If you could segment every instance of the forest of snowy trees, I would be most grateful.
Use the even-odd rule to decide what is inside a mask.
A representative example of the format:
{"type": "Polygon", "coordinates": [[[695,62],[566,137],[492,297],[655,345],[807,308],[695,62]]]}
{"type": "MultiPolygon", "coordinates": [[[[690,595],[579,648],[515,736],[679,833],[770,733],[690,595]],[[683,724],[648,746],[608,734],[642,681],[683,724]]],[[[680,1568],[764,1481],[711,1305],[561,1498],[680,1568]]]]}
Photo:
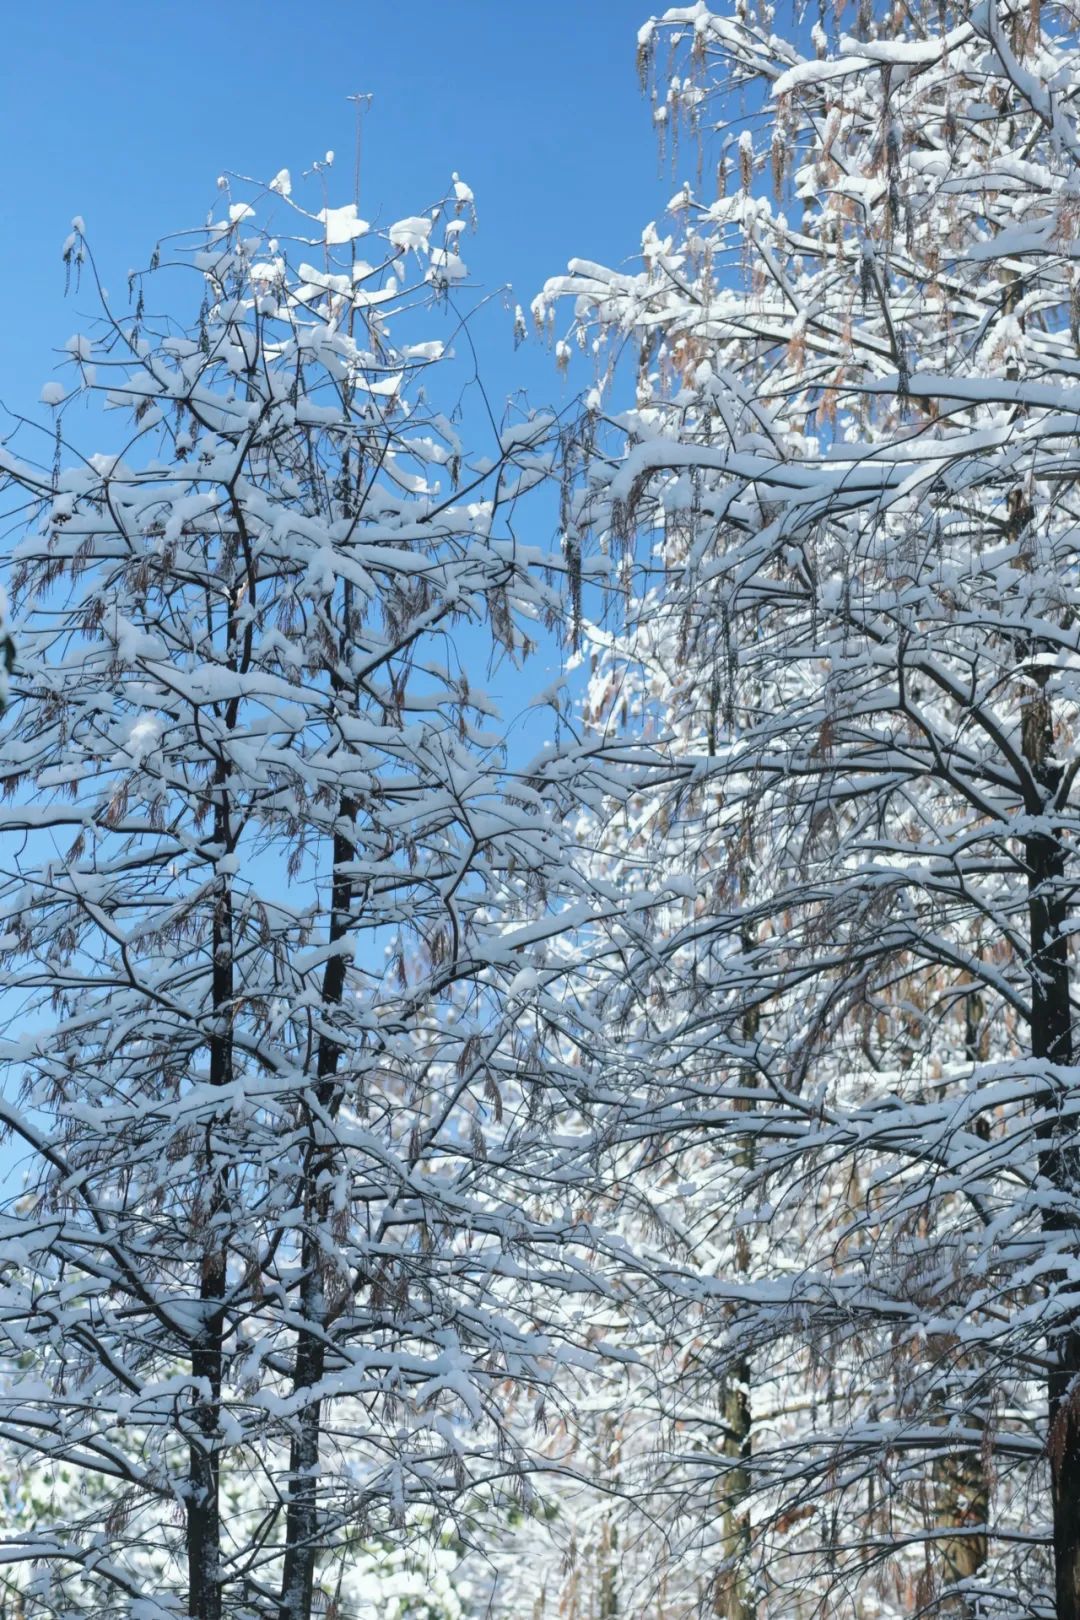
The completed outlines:
{"type": "Polygon", "coordinates": [[[696,2],[647,21],[635,37],[644,106],[680,188],[619,264],[540,265],[511,337],[546,349],[564,406],[458,402],[477,365],[463,293],[476,209],[465,179],[376,229],[336,174],[221,179],[206,225],[162,238],[118,294],[106,291],[82,220],[64,243],[62,272],[96,308],[38,407],[0,442],[7,534],[0,690],[0,1117],[12,1169],[0,1192],[0,1615],[8,1620],[872,1620],[1080,1620],[1080,957],[1080,321],[1080,12],[1071,0],[857,0],[857,8],[696,2]]]}

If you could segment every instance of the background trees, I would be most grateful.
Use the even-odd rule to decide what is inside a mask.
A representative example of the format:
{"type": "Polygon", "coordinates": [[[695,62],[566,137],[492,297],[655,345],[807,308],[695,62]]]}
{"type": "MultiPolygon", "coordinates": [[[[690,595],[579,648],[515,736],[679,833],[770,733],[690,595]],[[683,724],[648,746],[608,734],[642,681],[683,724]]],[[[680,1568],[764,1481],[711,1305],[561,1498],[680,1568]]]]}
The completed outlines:
{"type": "MultiPolygon", "coordinates": [[[[1071,107],[1072,12],[999,6],[859,10],[848,35],[827,15],[812,28],[700,7],[674,9],[640,36],[661,65],[657,118],[703,134],[699,182],[676,195],[677,233],[645,232],[643,272],[632,276],[581,263],[548,288],[539,311],[570,295],[575,331],[600,361],[574,519],[642,560],[625,637],[600,638],[593,715],[665,735],[680,770],[677,788],[611,843],[613,858],[681,865],[695,884],[684,915],[657,918],[663,936],[622,942],[630,965],[612,994],[630,1033],[617,1062],[642,1085],[637,1128],[651,1097],[664,1156],[712,1145],[731,1233],[759,1232],[740,1258],[692,1241],[697,1300],[711,1309],[716,1344],[666,1386],[665,1412],[702,1450],[669,1441],[666,1453],[728,1565],[727,1516],[753,1500],[753,1547],[765,1612],[890,1595],[901,1610],[1040,1612],[1075,1615],[1079,1601],[1074,1435],[1076,1206],[1071,977],[1075,821],[1075,381],[1078,364],[1073,258],[1077,139],[1071,107]],[[726,1404],[750,1377],[753,1422],[749,1463],[726,1404]],[[637,393],[629,400],[616,358],[638,354],[637,393]]],[[[717,1208],[691,1204],[701,1231],[716,1231],[717,1208]]]]}

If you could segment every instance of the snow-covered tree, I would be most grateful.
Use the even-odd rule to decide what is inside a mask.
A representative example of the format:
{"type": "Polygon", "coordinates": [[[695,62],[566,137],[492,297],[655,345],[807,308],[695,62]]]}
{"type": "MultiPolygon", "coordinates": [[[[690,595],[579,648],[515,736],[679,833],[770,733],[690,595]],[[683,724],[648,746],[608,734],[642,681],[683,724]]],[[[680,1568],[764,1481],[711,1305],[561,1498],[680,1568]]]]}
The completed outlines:
{"type": "MultiPolygon", "coordinates": [[[[2,1121],[24,1156],[26,1191],[0,1218],[0,1438],[32,1478],[62,1469],[74,1485],[7,1530],[0,1552],[34,1612],[303,1619],[347,1588],[362,1550],[435,1535],[449,1513],[463,1536],[486,1503],[528,1499],[507,1391],[547,1387],[559,1366],[585,1354],[594,1285],[542,1124],[574,1076],[557,991],[574,953],[547,949],[583,911],[566,851],[576,784],[589,793],[590,749],[514,759],[483,679],[496,664],[516,665],[562,607],[515,525],[516,503],[551,467],[550,418],[511,420],[471,459],[459,437],[452,351],[471,193],[457,177],[446,202],[374,232],[351,205],[304,210],[284,170],[267,187],[224,182],[219,218],[162,243],[119,314],[100,287],[100,317],[69,343],[70,379],[46,384],[56,444],[41,466],[25,427],[0,452],[12,500],[37,507],[12,566],[18,660],[3,737],[3,940],[9,1008],[2,1121]],[[107,455],[69,449],[74,411],[89,398],[128,422],[107,455]],[[577,1296],[572,1321],[555,1304],[564,1282],[577,1296]]],[[[98,278],[79,220],[64,251],[85,286],[98,278]]]]}
{"type": "Polygon", "coordinates": [[[763,1613],[801,1614],[849,1589],[858,1611],[1080,1615],[1080,1306],[1075,1283],[1080,1230],[1074,1051],[1078,703],[1077,534],[1080,128],[1074,109],[1077,20],[1066,5],[868,4],[850,19],[680,6],[641,31],[642,64],[661,63],[656,122],[702,141],[698,178],[677,193],[673,234],[647,230],[640,273],[575,262],[538,304],[544,324],[572,297],[574,337],[597,357],[578,492],[567,505],[568,544],[592,527],[624,561],[630,606],[624,633],[598,632],[592,709],[598,725],[646,727],[670,750],[676,789],[642,799],[608,844],[613,862],[681,867],[694,894],[621,946],[623,1046],[612,1060],[636,1105],[622,1108],[627,1143],[651,1125],[662,1161],[712,1154],[713,1217],[696,1194],[670,1212],[693,1223],[674,1285],[712,1321],[712,1338],[662,1403],[676,1435],[657,1474],[669,1502],[681,1484],[721,1563],[733,1552],[724,1517],[751,1504],[750,1546],[763,1613]],[[752,1372],[750,1454],[732,1455],[722,1392],[752,1372]],[[722,1212],[744,1258],[707,1243],[722,1212]],[[628,347],[639,361],[636,396],[619,399],[628,347]]]}

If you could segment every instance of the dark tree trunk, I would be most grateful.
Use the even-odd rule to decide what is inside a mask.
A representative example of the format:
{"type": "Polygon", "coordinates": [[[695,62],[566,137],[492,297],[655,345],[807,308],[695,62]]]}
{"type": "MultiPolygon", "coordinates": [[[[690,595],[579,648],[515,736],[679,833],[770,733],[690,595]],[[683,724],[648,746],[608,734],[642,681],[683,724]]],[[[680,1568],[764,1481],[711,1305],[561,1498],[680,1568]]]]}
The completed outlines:
{"type": "MultiPolygon", "coordinates": [[[[321,1402],[312,1399],[299,1413],[290,1447],[289,1480],[280,1610],[283,1620],[311,1620],[319,1526],[318,1488],[321,1430],[321,1402]]],[[[321,1382],[325,1369],[325,1344],[317,1327],[299,1330],[294,1365],[293,1390],[313,1389],[321,1382]]],[[[320,1324],[326,1313],[317,1246],[306,1236],[302,1250],[304,1273],[301,1286],[301,1309],[305,1322],[320,1324]]]]}
{"type": "MultiPolygon", "coordinates": [[[[750,1525],[749,1512],[751,1444],[751,1363],[747,1357],[739,1357],[727,1370],[723,1390],[723,1454],[727,1463],[722,1478],[723,1495],[721,1531],[724,1574],[716,1612],[726,1620],[754,1620],[756,1609],[750,1560],[750,1525]]],[[[754,1140],[748,1131],[737,1147],[736,1162],[740,1169],[753,1170],[755,1157],[754,1140]]],[[[758,1033],[759,1014],[751,1008],[742,1017],[742,1038],[749,1046],[758,1033]]],[[[749,1269],[749,1251],[744,1234],[740,1230],[736,1239],[735,1266],[744,1275],[749,1269]]],[[[755,1069],[748,1063],[740,1076],[744,1087],[755,1085],[755,1069]]],[[[749,868],[742,873],[742,893],[748,898],[752,881],[749,868]]],[[[743,953],[751,954],[754,942],[749,933],[742,936],[743,953]]],[[[739,1111],[749,1111],[752,1105],[748,1098],[736,1102],[739,1111]]]]}
{"type": "MultiPolygon", "coordinates": [[[[280,1602],[281,1620],[310,1620],[313,1604],[315,1566],[319,1545],[319,1477],[321,1441],[321,1401],[313,1399],[300,1410],[291,1442],[285,1543],[280,1602]]],[[[304,1325],[298,1330],[292,1387],[297,1393],[318,1387],[325,1373],[328,1320],[323,1255],[315,1233],[329,1217],[329,1197],[322,1173],[330,1168],[332,1149],[313,1139],[320,1128],[315,1117],[309,1122],[312,1135],[305,1156],[302,1196],[306,1214],[301,1256],[300,1312],[304,1325]]],[[[346,870],[355,857],[354,844],[340,830],[334,835],[330,941],[342,939],[350,928],[354,886],[346,870]]],[[[335,1097],[340,1045],[323,1035],[318,1047],[316,1095],[321,1115],[335,1114],[339,1099],[335,1097]]],[[[345,991],[346,957],[333,955],[325,964],[322,991],[323,1008],[340,1007],[345,991]]],[[[342,800],[340,824],[350,824],[357,808],[350,800],[342,800]]]]}
{"type": "MultiPolygon", "coordinates": [[[[1068,951],[1065,849],[1052,829],[1041,829],[1025,839],[1029,912],[1032,1057],[1057,1065],[1070,1065],[1073,1057],[1068,951]]],[[[1057,1620],[1080,1620],[1080,1385],[1080,1325],[1074,1312],[1067,1312],[1053,1330],[1049,1347],[1055,1364],[1048,1377],[1048,1452],[1051,1471],[1057,1620]]],[[[1066,1232],[1075,1241],[1076,1222],[1071,1207],[1078,1185],[1078,1151],[1072,1127],[1055,1118],[1054,1097],[1049,1087],[1044,1094],[1045,1116],[1038,1128],[1040,1173],[1057,1197],[1043,1214],[1044,1229],[1057,1246],[1066,1232]]],[[[1040,791],[1042,815],[1050,814],[1061,784],[1061,768],[1054,759],[1052,707],[1046,688],[1046,672],[1034,666],[1026,673],[1035,686],[1023,709],[1022,732],[1024,753],[1040,791]]]]}
{"type": "MultiPolygon", "coordinates": [[[[1021,714],[1022,750],[1036,790],[1026,807],[1044,823],[1024,840],[1029,918],[1030,1045],[1033,1059],[1061,1065],[1071,1065],[1073,1050],[1067,934],[1066,851],[1060,836],[1045,822],[1052,817],[1062,783],[1062,769],[1055,757],[1052,703],[1047,689],[1048,671],[1034,660],[1040,644],[1027,638],[1018,648],[1021,671],[1029,686],[1021,714]]],[[[1047,1335],[1052,1369],[1048,1375],[1048,1450],[1051,1478],[1056,1609],[1057,1620],[1080,1620],[1080,1430],[1075,1383],[1080,1372],[1080,1325],[1074,1312],[1066,1312],[1047,1335]]],[[[1038,1127],[1040,1174],[1056,1196],[1043,1213],[1043,1228],[1056,1248],[1066,1233],[1075,1247],[1076,1223],[1071,1207],[1078,1185],[1077,1168],[1080,1161],[1073,1128],[1055,1117],[1055,1093],[1049,1085],[1042,1092],[1044,1116],[1038,1127]]],[[[1019,542],[1028,533],[1035,513],[1019,487],[1011,492],[1008,504],[1010,538],[1019,542]]],[[[1049,1278],[1051,1288],[1063,1276],[1049,1278]]]]}
{"type": "Polygon", "coordinates": [[[200,1300],[205,1314],[203,1335],[191,1352],[192,1375],[209,1389],[209,1398],[200,1394],[194,1415],[199,1435],[189,1443],[189,1494],[187,1515],[188,1611],[193,1620],[221,1620],[219,1459],[217,1449],[218,1414],[221,1386],[221,1344],[222,1312],[217,1306],[224,1293],[224,1265],[219,1254],[209,1254],[204,1261],[200,1300]]]}
{"type": "MultiPolygon", "coordinates": [[[[226,1250],[219,1220],[228,1203],[227,1183],[213,1144],[213,1125],[206,1126],[205,1166],[209,1194],[205,1216],[206,1240],[202,1258],[200,1285],[201,1325],[191,1347],[191,1368],[198,1390],[193,1415],[196,1431],[189,1444],[189,1494],[187,1510],[188,1608],[192,1620],[221,1620],[219,1411],[222,1379],[226,1250]]],[[[212,932],[210,1081],[213,1086],[227,1086],[233,1078],[233,1057],[229,1023],[233,993],[233,927],[230,879],[226,877],[215,899],[212,932]]],[[[223,791],[215,808],[215,845],[223,852],[229,848],[229,814],[223,791]]]]}
{"type": "MultiPolygon", "coordinates": [[[[1048,1449],[1052,1482],[1056,1604],[1057,1620],[1080,1620],[1080,1386],[1080,1328],[1074,1312],[1067,1312],[1054,1329],[1050,1346],[1055,1364],[1048,1377],[1048,1449]]],[[[1055,837],[1040,833],[1027,840],[1031,953],[1032,1017],[1031,1044],[1033,1057],[1064,1065],[1073,1062],[1064,891],[1064,852],[1055,837]]],[[[1040,1166],[1043,1178],[1061,1199],[1044,1211],[1043,1227],[1057,1244],[1066,1232],[1075,1239],[1075,1220],[1065,1201],[1072,1202],[1077,1186],[1077,1152],[1071,1129],[1054,1118],[1053,1099],[1048,1089],[1045,1099],[1047,1116],[1039,1126],[1040,1166]]]]}
{"type": "MultiPolygon", "coordinates": [[[[940,1576],[943,1588],[955,1588],[975,1580],[985,1568],[988,1550],[987,1526],[990,1508],[990,1486],[981,1444],[968,1445],[963,1448],[949,1448],[936,1459],[932,1468],[935,1487],[935,1529],[956,1532],[944,1535],[934,1543],[940,1560],[940,1576]]],[[[934,1402],[942,1427],[959,1410],[965,1430],[984,1433],[986,1421],[985,1406],[976,1389],[974,1396],[965,1388],[965,1372],[971,1366],[954,1340],[943,1353],[956,1357],[956,1378],[937,1392],[934,1402]]],[[[983,997],[975,990],[965,998],[965,1054],[974,1065],[988,1058],[983,997]]],[[[954,1590],[945,1600],[941,1611],[960,1620],[973,1620],[977,1610],[966,1594],[954,1590]]],[[[980,1117],[975,1130],[990,1132],[985,1120],[980,1117]]]]}

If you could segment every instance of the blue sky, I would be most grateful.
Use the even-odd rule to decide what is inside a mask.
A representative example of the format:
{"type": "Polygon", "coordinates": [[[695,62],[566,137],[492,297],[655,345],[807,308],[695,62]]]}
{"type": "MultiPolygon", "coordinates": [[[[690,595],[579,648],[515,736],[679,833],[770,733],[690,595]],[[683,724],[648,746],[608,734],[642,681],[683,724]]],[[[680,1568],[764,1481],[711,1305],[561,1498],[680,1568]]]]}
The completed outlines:
{"type": "MultiPolygon", "coordinates": [[[[70,333],[87,330],[96,310],[91,287],[64,297],[63,243],[74,215],[82,215],[103,281],[123,308],[127,270],[146,264],[159,235],[201,221],[220,202],[214,179],[226,169],[268,179],[287,166],[295,179],[330,147],[338,154],[331,204],[352,200],[355,120],[349,94],[372,91],[375,100],[365,119],[361,214],[384,223],[419,211],[443,195],[456,169],[475,191],[481,230],[464,248],[475,282],[488,291],[510,281],[523,305],[575,255],[617,265],[633,257],[643,225],[657,217],[676,188],[670,173],[660,178],[650,110],[638,87],[634,58],[637,28],[648,12],[632,0],[554,0],[541,9],[502,0],[437,0],[222,4],[201,0],[54,0],[7,7],[0,65],[0,138],[7,158],[0,283],[9,313],[0,360],[0,402],[11,411],[50,421],[39,396],[70,333]]],[[[511,315],[496,304],[476,327],[482,373],[493,401],[524,385],[533,404],[566,406],[589,374],[579,365],[567,383],[535,339],[514,353],[511,315]]],[[[82,450],[109,449],[110,421],[93,415],[67,429],[82,450]]],[[[536,503],[537,544],[550,541],[554,509],[536,503]]],[[[0,1148],[0,1188],[11,1174],[13,1151],[0,1148]]]]}
{"type": "MultiPolygon", "coordinates": [[[[661,175],[650,104],[640,91],[635,61],[638,28],[649,14],[648,0],[553,0],[542,8],[505,0],[307,0],[307,4],[154,0],[56,0],[7,7],[0,65],[0,135],[7,158],[0,283],[10,315],[0,356],[0,406],[51,427],[51,413],[38,399],[71,333],[92,330],[97,300],[89,282],[66,297],[62,247],[74,215],[82,216],[103,282],[119,311],[127,308],[126,272],[146,265],[157,239],[223,208],[215,178],[227,170],[266,180],[287,166],[299,191],[303,170],[334,149],[328,200],[336,206],[353,200],[356,120],[350,94],[374,95],[364,120],[360,214],[383,224],[420,211],[444,195],[456,170],[475,192],[480,230],[462,241],[473,289],[459,294],[460,307],[508,283],[514,288],[510,309],[495,299],[472,326],[483,381],[496,412],[510,391],[525,388],[532,405],[565,409],[591,376],[582,360],[560,377],[551,354],[535,337],[513,350],[512,301],[527,305],[549,275],[561,274],[572,255],[619,266],[634,259],[644,225],[660,216],[677,187],[670,167],[661,175]]],[[[65,415],[65,436],[80,452],[113,449],[117,424],[78,405],[65,415]]],[[[554,647],[520,684],[505,666],[491,687],[515,715],[522,692],[547,685],[561,660],[554,647]]],[[[556,505],[541,498],[528,508],[533,532],[521,537],[545,548],[553,537],[556,505]]],[[[492,449],[475,395],[465,398],[464,442],[482,454],[492,449]]],[[[48,456],[48,445],[20,433],[19,449],[48,456]]],[[[184,321],[196,312],[186,305],[171,312],[184,321]]],[[[15,426],[0,412],[0,435],[15,426]]]]}
{"type": "MultiPolygon", "coordinates": [[[[296,176],[330,147],[338,154],[331,201],[353,197],[354,113],[345,98],[354,91],[375,93],[365,124],[361,213],[387,221],[416,211],[442,194],[455,168],[476,192],[481,228],[465,254],[476,279],[489,289],[509,280],[525,305],[547,275],[559,273],[572,254],[616,264],[634,253],[642,226],[657,215],[675,188],[670,173],[660,179],[649,107],[638,88],[634,59],[637,28],[647,15],[647,0],[554,0],[541,7],[500,0],[362,0],[218,4],[203,0],[54,0],[7,7],[0,78],[6,229],[0,280],[10,314],[0,364],[0,399],[10,410],[33,411],[58,349],[94,305],[86,293],[65,300],[60,250],[73,215],[82,214],[106,285],[119,294],[128,268],[145,263],[159,233],[201,221],[216,199],[214,179],[225,168],[268,178],[284,165],[296,176]]],[[[564,403],[571,391],[539,348],[513,356],[509,318],[482,323],[483,371],[496,395],[524,381],[536,403],[564,403]]]]}

